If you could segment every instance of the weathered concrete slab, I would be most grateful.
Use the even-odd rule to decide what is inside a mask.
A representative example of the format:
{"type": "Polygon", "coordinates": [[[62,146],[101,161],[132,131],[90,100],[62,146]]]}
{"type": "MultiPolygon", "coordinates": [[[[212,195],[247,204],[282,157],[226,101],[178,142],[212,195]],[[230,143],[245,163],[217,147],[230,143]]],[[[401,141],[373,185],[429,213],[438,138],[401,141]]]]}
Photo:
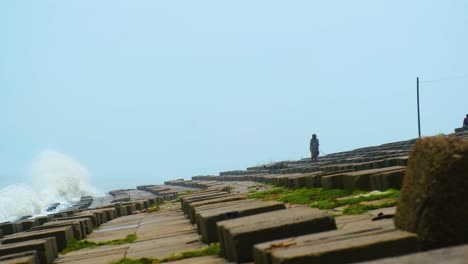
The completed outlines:
{"type": "Polygon", "coordinates": [[[95,242],[113,240],[122,239],[126,238],[127,235],[131,234],[135,234],[139,226],[140,221],[146,214],[135,214],[130,216],[122,217],[118,218],[111,221],[94,230],[89,236],[88,234],[87,240],[93,241],[95,242]]]}
{"type": "Polygon", "coordinates": [[[67,217],[56,218],[56,220],[72,220],[82,218],[89,218],[92,223],[93,228],[95,228],[99,226],[99,223],[96,217],[97,216],[92,213],[81,213],[77,214],[75,216],[67,217]]]}
{"type": "Polygon", "coordinates": [[[0,264],[39,264],[39,260],[37,256],[37,252],[35,251],[25,251],[27,252],[22,252],[20,253],[2,256],[0,256],[0,264]]]}
{"type": "Polygon", "coordinates": [[[390,231],[385,231],[378,233],[374,233],[361,235],[351,236],[346,239],[341,239],[330,241],[325,240],[321,241],[315,241],[311,242],[306,245],[292,246],[283,250],[275,250],[271,252],[271,262],[276,264],[283,263],[350,263],[406,254],[417,252],[419,249],[419,244],[416,235],[403,231],[395,230],[390,231]]]}
{"type": "Polygon", "coordinates": [[[327,212],[306,207],[299,207],[290,209],[271,212],[218,222],[218,235],[224,256],[230,261],[244,262],[253,260],[252,251],[252,245],[272,240],[320,232],[336,229],[336,225],[334,220],[327,212]]]}
{"type": "Polygon", "coordinates": [[[23,220],[17,223],[22,225],[22,231],[27,231],[31,229],[35,226],[37,226],[37,220],[33,219],[26,219],[28,220],[23,220]]]}
{"type": "Polygon", "coordinates": [[[81,231],[83,235],[87,235],[91,233],[93,229],[93,227],[92,220],[89,218],[70,218],[72,219],[60,220],[55,220],[51,222],[45,223],[44,226],[53,225],[56,223],[71,223],[75,221],[77,221],[79,222],[81,227],[81,231]]]}
{"type": "Polygon", "coordinates": [[[202,236],[201,240],[209,244],[219,241],[216,223],[220,221],[242,217],[262,213],[285,209],[286,208],[284,204],[279,202],[273,201],[254,201],[246,204],[233,206],[225,206],[209,210],[205,210],[198,213],[198,228],[202,236]]]}
{"type": "Polygon", "coordinates": [[[0,240],[2,244],[8,244],[27,241],[29,240],[46,238],[50,237],[54,237],[57,244],[57,248],[59,252],[63,250],[66,246],[68,241],[74,238],[73,229],[69,226],[64,227],[58,227],[49,229],[18,233],[6,236],[0,240]]]}
{"type": "MultiPolygon", "coordinates": [[[[233,208],[247,204],[256,203],[260,201],[256,199],[245,199],[243,200],[237,200],[221,203],[205,205],[197,207],[194,208],[195,219],[195,223],[198,227],[200,225],[200,221],[199,216],[200,212],[219,208],[224,208],[233,207],[233,208]]],[[[200,234],[201,234],[200,230],[198,229],[197,229],[200,234]]]]}
{"type": "Polygon", "coordinates": [[[254,245],[254,255],[255,263],[272,263],[271,253],[276,251],[287,250],[302,247],[306,247],[310,245],[316,245],[322,243],[332,243],[335,241],[350,239],[362,236],[370,236],[384,232],[394,231],[395,229],[392,220],[376,221],[371,221],[371,217],[360,217],[356,215],[354,216],[339,217],[335,219],[340,229],[336,230],[317,233],[271,241],[254,245]]]}
{"type": "Polygon", "coordinates": [[[5,222],[7,223],[0,223],[0,230],[3,236],[8,235],[10,235],[17,232],[16,229],[16,224],[9,222],[5,222]]]}
{"type": "Polygon", "coordinates": [[[406,169],[402,166],[394,166],[392,167],[382,168],[376,169],[372,169],[350,172],[326,176],[322,177],[322,184],[325,189],[339,188],[340,189],[371,189],[370,178],[371,176],[380,173],[406,169]]]}
{"type": "Polygon", "coordinates": [[[122,259],[127,251],[130,245],[120,245],[118,246],[105,246],[92,249],[88,249],[76,251],[61,256],[53,263],[57,264],[61,264],[65,263],[70,264],[99,264],[108,263],[122,259]]]}
{"type": "Polygon", "coordinates": [[[37,220],[38,226],[43,225],[43,224],[48,222],[51,221],[52,221],[52,217],[50,216],[42,216],[34,218],[37,220]]]}
{"type": "Polygon", "coordinates": [[[228,193],[226,192],[222,192],[216,191],[218,192],[209,193],[205,193],[197,195],[192,195],[189,197],[182,197],[180,201],[182,211],[186,214],[188,214],[187,208],[189,203],[205,200],[223,197],[228,195],[228,193]]]}
{"type": "Polygon", "coordinates": [[[83,239],[87,233],[83,233],[84,231],[82,228],[80,221],[76,220],[64,220],[66,221],[61,221],[51,222],[50,224],[46,224],[39,226],[34,227],[32,230],[40,230],[51,229],[59,227],[66,227],[68,226],[72,228],[74,239],[79,240],[83,239]]]}
{"type": "Polygon", "coordinates": [[[117,218],[118,217],[126,216],[130,214],[128,211],[127,206],[124,206],[120,204],[116,204],[115,206],[117,218]]]}
{"type": "Polygon", "coordinates": [[[375,174],[370,176],[370,189],[373,190],[379,190],[383,191],[387,190],[391,188],[396,189],[400,189],[402,185],[403,180],[405,173],[405,169],[401,169],[403,170],[398,170],[387,172],[383,172],[375,174]]]}
{"type": "Polygon", "coordinates": [[[31,240],[24,242],[14,243],[10,244],[0,245],[0,256],[10,255],[11,254],[15,254],[28,251],[36,251],[38,259],[39,259],[39,263],[43,264],[48,264],[53,263],[54,260],[58,255],[55,239],[54,237],[43,239],[31,240]]]}
{"type": "Polygon", "coordinates": [[[468,245],[461,245],[463,246],[449,247],[436,250],[432,250],[398,257],[381,259],[367,262],[361,262],[368,264],[411,264],[415,263],[434,264],[438,264],[442,263],[447,264],[463,264],[467,263],[468,257],[468,245]]]}
{"type": "Polygon", "coordinates": [[[201,206],[213,204],[223,203],[226,202],[240,200],[246,199],[246,195],[229,195],[224,197],[211,199],[204,200],[202,201],[192,202],[188,204],[187,213],[188,217],[192,223],[195,223],[195,208],[201,206]]]}

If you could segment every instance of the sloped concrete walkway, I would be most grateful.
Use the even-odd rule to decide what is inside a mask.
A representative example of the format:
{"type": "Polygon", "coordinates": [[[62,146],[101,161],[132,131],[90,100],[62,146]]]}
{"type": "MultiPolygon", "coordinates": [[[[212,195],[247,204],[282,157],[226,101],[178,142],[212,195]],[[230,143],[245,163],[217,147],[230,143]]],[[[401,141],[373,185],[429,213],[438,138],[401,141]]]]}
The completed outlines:
{"type": "MultiPolygon", "coordinates": [[[[91,264],[101,264],[119,260],[125,257],[130,258],[164,258],[176,253],[202,248],[208,246],[201,242],[195,228],[183,214],[178,205],[174,203],[166,206],[162,206],[160,211],[153,213],[143,213],[121,217],[102,225],[86,238],[88,240],[97,242],[120,239],[124,239],[128,235],[133,234],[137,234],[137,240],[133,243],[116,246],[106,246],[76,251],[61,256],[54,263],[91,264]]],[[[227,263],[223,258],[213,257],[201,257],[188,260],[175,261],[170,263],[209,263],[214,264],[223,263],[227,263]]]]}

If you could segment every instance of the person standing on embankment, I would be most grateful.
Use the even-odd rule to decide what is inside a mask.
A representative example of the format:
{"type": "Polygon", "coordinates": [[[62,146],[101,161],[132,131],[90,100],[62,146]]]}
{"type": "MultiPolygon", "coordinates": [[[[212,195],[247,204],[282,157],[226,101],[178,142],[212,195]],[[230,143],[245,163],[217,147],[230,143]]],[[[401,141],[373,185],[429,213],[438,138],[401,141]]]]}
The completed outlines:
{"type": "Polygon", "coordinates": [[[310,142],[311,160],[316,162],[319,155],[319,141],[316,134],[313,134],[311,139],[310,142]]]}

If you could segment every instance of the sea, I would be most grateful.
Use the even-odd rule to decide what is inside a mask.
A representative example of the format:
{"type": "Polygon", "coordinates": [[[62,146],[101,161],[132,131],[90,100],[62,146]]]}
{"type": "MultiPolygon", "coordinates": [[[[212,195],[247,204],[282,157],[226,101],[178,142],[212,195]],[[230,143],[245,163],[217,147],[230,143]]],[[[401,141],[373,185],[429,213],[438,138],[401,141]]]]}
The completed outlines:
{"type": "Polygon", "coordinates": [[[0,189],[0,223],[10,221],[14,221],[26,216],[32,217],[45,215],[60,211],[70,207],[80,200],[81,196],[90,196],[97,197],[105,195],[90,184],[90,172],[81,164],[70,156],[55,150],[46,149],[40,152],[31,162],[26,171],[22,181],[16,184],[9,185],[0,189]],[[61,203],[54,210],[46,211],[53,203],[61,203]]]}

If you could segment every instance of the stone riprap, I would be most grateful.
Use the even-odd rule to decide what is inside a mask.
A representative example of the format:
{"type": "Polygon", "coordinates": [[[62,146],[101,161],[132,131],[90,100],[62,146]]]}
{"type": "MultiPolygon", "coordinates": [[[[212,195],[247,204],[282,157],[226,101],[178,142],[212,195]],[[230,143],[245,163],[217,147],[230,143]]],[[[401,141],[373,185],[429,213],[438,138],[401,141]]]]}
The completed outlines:
{"type": "Polygon", "coordinates": [[[229,220],[218,222],[218,234],[223,254],[228,261],[243,262],[251,261],[253,258],[252,251],[254,245],[260,243],[272,240],[326,231],[336,229],[336,225],[334,219],[327,212],[306,207],[299,207],[260,214],[229,220]]]}

